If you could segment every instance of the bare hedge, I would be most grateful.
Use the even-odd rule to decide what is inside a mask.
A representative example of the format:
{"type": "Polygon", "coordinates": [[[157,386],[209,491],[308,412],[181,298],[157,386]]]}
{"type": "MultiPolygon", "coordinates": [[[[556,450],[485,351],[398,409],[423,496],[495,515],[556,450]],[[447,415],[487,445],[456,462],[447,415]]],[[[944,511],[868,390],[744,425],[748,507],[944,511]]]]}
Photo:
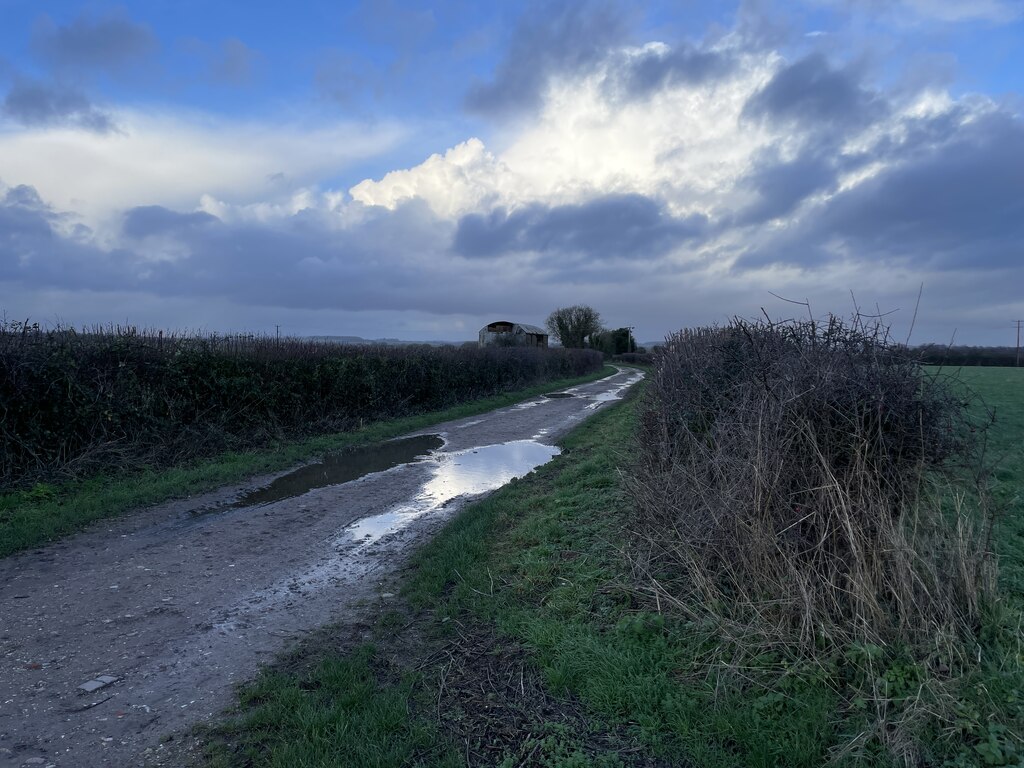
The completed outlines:
{"type": "Polygon", "coordinates": [[[812,649],[816,643],[973,636],[984,601],[994,587],[993,564],[988,549],[989,519],[972,506],[983,495],[958,492],[976,479],[979,424],[972,423],[963,394],[937,377],[929,376],[906,350],[891,344],[884,326],[831,318],[826,321],[752,322],[737,320],[724,327],[679,331],[657,350],[640,429],[640,459],[631,485],[649,558],[643,565],[663,600],[695,618],[714,620],[738,633],[785,640],[812,649]]]}

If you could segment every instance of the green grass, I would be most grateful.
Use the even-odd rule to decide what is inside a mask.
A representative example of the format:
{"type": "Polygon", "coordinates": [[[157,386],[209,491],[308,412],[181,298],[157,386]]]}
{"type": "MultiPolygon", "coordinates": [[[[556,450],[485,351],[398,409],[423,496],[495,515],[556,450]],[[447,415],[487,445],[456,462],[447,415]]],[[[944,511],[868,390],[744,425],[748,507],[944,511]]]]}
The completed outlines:
{"type": "Polygon", "coordinates": [[[572,730],[538,704],[541,723],[507,745],[502,765],[622,765],[633,759],[657,758],[669,765],[747,766],[894,765],[877,738],[854,739],[870,727],[875,709],[863,692],[880,689],[894,721],[908,707],[922,703],[955,712],[955,719],[940,727],[927,720],[916,729],[920,765],[1022,765],[1018,726],[1024,719],[1024,662],[1019,627],[1024,521],[1024,376],[1018,371],[973,368],[962,375],[998,412],[990,447],[1006,454],[994,492],[1008,510],[997,531],[1006,606],[994,615],[978,650],[984,660],[954,686],[928,686],[928,667],[899,649],[848,647],[810,663],[786,652],[727,647],[713,626],[699,626],[659,612],[628,565],[630,506],[617,469],[628,465],[637,415],[635,399],[603,412],[564,438],[562,456],[462,513],[417,554],[401,589],[414,621],[390,610],[377,622],[377,649],[359,645],[347,655],[313,643],[300,650],[302,672],[267,672],[243,693],[241,714],[220,728],[209,744],[214,765],[336,765],[337,755],[360,754],[373,765],[460,765],[459,724],[483,722],[477,699],[449,699],[443,712],[435,711],[451,661],[437,649],[479,644],[480,633],[494,633],[502,644],[527,650],[530,665],[551,695],[586,713],[586,725],[572,730]],[[384,703],[407,714],[391,724],[404,742],[416,733],[422,741],[396,758],[365,724],[384,703]],[[342,713],[335,703],[348,689],[319,671],[318,664],[361,664],[364,686],[342,713]],[[344,716],[354,727],[334,729],[326,747],[318,719],[344,716]],[[614,735],[606,752],[593,749],[590,731],[614,735]],[[741,667],[731,663],[735,652],[745,660],[741,667]],[[853,742],[855,748],[838,754],[836,748],[853,742]],[[286,717],[288,707],[309,715],[286,717]]]}
{"type": "Polygon", "coordinates": [[[8,492],[0,495],[0,557],[34,547],[80,530],[91,523],[173,498],[203,492],[259,474],[278,471],[332,451],[388,439],[442,422],[474,415],[505,406],[537,395],[611,375],[615,370],[607,366],[600,371],[584,377],[552,382],[459,405],[451,408],[393,420],[371,423],[356,431],[318,436],[300,441],[283,443],[261,451],[231,453],[169,469],[153,470],[146,469],[128,474],[95,477],[61,485],[39,484],[27,491],[8,492]]]}
{"type": "Polygon", "coordinates": [[[242,703],[250,712],[238,726],[255,737],[235,751],[220,750],[209,763],[216,768],[244,765],[256,761],[262,765],[286,768],[346,765],[354,768],[407,765],[460,766],[460,761],[429,722],[412,720],[408,716],[407,704],[415,683],[413,675],[384,690],[377,685],[371,663],[374,653],[372,646],[363,646],[346,658],[327,658],[302,677],[267,674],[243,692],[242,703]]]}
{"type": "Polygon", "coordinates": [[[945,373],[954,376],[966,384],[995,414],[996,421],[988,436],[988,455],[996,464],[993,474],[993,495],[1002,512],[997,527],[995,541],[1001,564],[1001,585],[1019,601],[1024,601],[1024,368],[965,367],[957,369],[945,369],[945,373]]]}

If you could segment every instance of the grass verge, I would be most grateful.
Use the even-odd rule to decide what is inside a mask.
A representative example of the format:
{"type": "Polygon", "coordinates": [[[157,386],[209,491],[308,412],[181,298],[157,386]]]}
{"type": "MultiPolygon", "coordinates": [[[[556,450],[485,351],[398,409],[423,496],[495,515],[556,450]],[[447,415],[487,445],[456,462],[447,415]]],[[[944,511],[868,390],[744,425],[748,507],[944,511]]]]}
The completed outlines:
{"type": "MultiPolygon", "coordinates": [[[[629,568],[630,503],[623,493],[617,468],[628,464],[638,414],[634,399],[594,417],[564,439],[562,456],[465,511],[419,552],[402,580],[401,600],[381,603],[369,640],[330,629],[248,685],[233,718],[206,734],[206,762],[211,766],[446,765],[547,766],[752,766],[889,765],[893,754],[866,735],[877,705],[890,706],[895,716],[927,688],[921,683],[933,673],[891,649],[841,648],[828,663],[809,665],[776,650],[763,654],[724,646],[716,629],[661,614],[629,568]],[[879,700],[864,700],[865,689],[879,700]]],[[[922,728],[917,764],[954,766],[1021,765],[1017,732],[1007,725],[1024,720],[1021,634],[993,627],[977,672],[939,703],[957,717],[922,728]]],[[[996,491],[1009,506],[996,543],[1003,560],[1006,602],[1019,615],[1024,473],[1024,378],[995,382],[979,371],[972,383],[998,411],[992,448],[1009,452],[996,491]]]]}
{"type": "Polygon", "coordinates": [[[38,484],[30,490],[0,494],[0,558],[78,531],[95,521],[120,515],[132,509],[154,504],[173,498],[207,491],[222,485],[238,482],[253,475],[279,471],[328,452],[388,439],[442,422],[474,415],[515,403],[537,395],[605,377],[615,372],[614,368],[607,366],[600,371],[585,377],[556,381],[463,404],[446,409],[393,420],[369,423],[357,431],[323,435],[299,441],[281,443],[260,451],[226,453],[218,457],[168,469],[144,469],[127,475],[104,475],[58,485],[38,484]]]}

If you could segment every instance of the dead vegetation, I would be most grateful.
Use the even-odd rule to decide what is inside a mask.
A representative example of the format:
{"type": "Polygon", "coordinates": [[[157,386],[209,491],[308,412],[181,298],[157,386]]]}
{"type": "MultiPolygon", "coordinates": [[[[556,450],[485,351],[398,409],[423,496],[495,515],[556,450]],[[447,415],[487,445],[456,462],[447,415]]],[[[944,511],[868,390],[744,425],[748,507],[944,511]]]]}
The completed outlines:
{"type": "Polygon", "coordinates": [[[927,374],[905,349],[892,343],[885,325],[857,317],[849,324],[833,316],[825,321],[750,322],[738,319],[723,327],[678,332],[658,352],[640,428],[641,455],[630,486],[636,501],[642,556],[637,565],[659,606],[720,631],[725,649],[717,662],[739,666],[761,653],[782,648],[790,658],[817,660],[839,655],[846,669],[832,681],[837,688],[858,687],[876,707],[875,725],[850,740],[849,751],[875,737],[900,761],[917,761],[914,733],[945,717],[941,709],[954,702],[949,683],[975,664],[985,611],[994,603],[996,579],[982,457],[984,424],[973,421],[964,395],[941,378],[927,374]],[[883,672],[906,670],[900,691],[887,689],[883,672]],[[917,706],[911,705],[904,689],[916,689],[917,706]]]}

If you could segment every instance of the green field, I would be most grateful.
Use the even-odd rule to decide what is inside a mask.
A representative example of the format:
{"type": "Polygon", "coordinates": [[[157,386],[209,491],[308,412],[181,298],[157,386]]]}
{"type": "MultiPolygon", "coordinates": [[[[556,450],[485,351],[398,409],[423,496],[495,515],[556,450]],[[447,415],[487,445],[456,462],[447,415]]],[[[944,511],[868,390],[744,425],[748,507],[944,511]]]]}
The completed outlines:
{"type": "Polygon", "coordinates": [[[954,766],[1021,765],[1020,725],[1024,720],[1024,662],[1019,631],[1024,551],[1024,371],[972,368],[961,375],[998,414],[989,449],[1001,458],[994,493],[1005,509],[994,542],[1002,560],[1003,604],[983,631],[978,663],[964,678],[928,688],[929,667],[895,649],[843,648],[813,665],[775,650],[759,655],[723,646],[715,627],[692,624],[662,613],[645,590],[629,534],[631,506],[622,489],[618,469],[628,465],[638,410],[635,399],[602,413],[565,438],[561,457],[464,512],[419,553],[401,588],[402,600],[379,606],[372,642],[351,641],[347,630],[330,628],[280,661],[242,691],[238,709],[226,723],[204,732],[207,764],[217,766],[318,766],[345,765],[735,766],[916,765],[954,766]],[[934,689],[940,694],[933,704],[944,716],[913,723],[915,737],[897,760],[875,735],[879,707],[895,721],[934,689]],[[749,660],[740,668],[730,662],[738,650],[749,660]]]}
{"type": "Polygon", "coordinates": [[[993,495],[1002,511],[997,527],[996,549],[1000,557],[1001,585],[1018,600],[1024,601],[1024,368],[965,367],[943,371],[965,383],[995,415],[995,422],[988,435],[988,453],[995,466],[993,473],[993,495]]]}

